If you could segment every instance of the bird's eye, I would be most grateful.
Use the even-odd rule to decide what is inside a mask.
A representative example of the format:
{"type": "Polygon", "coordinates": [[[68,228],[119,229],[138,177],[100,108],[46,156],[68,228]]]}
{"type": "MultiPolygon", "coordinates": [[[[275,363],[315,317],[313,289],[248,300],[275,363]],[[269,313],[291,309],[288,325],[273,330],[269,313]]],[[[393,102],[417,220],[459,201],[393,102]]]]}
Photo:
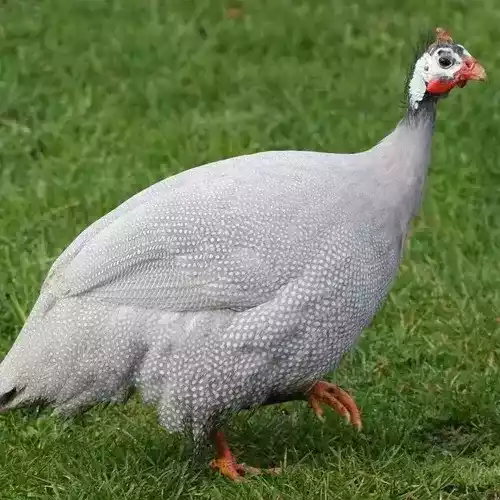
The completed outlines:
{"type": "Polygon", "coordinates": [[[453,62],[453,60],[448,56],[440,56],[438,60],[439,65],[443,68],[446,69],[452,66],[453,62]]]}

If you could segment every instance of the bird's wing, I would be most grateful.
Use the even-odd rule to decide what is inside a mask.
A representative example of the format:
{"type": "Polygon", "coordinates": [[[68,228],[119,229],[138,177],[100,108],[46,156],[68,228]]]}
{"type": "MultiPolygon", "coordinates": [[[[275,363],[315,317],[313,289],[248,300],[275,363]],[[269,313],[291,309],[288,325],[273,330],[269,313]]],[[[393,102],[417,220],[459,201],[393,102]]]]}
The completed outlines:
{"type": "Polygon", "coordinates": [[[87,243],[97,236],[103,230],[117,219],[124,214],[146,202],[156,196],[162,196],[175,181],[175,176],[158,182],[139,192],[123,202],[117,207],[101,217],[81,232],[63,252],[53,264],[48,273],[46,280],[48,281],[71,261],[87,243]]]}
{"type": "Polygon", "coordinates": [[[98,220],[99,230],[89,228],[87,235],[71,252],[66,251],[54,265],[43,287],[57,297],[85,295],[96,300],[165,310],[178,311],[227,308],[238,310],[250,308],[267,301],[284,285],[301,271],[300,261],[305,262],[305,238],[300,227],[288,225],[293,216],[290,212],[270,209],[266,193],[272,189],[245,186],[231,178],[221,176],[215,182],[197,183],[195,192],[189,183],[155,196],[144,196],[141,202],[122,210],[104,224],[98,220]],[[253,194],[258,202],[243,202],[240,197],[252,198],[253,194]],[[275,219],[265,219],[265,210],[275,219]]]}

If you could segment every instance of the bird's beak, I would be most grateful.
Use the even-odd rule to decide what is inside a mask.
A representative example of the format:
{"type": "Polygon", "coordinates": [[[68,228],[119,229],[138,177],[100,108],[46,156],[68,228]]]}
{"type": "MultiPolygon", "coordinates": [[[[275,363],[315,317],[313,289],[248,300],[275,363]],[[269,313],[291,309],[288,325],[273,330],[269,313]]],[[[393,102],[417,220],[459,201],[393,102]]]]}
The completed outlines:
{"type": "Polygon", "coordinates": [[[461,68],[455,73],[454,78],[456,83],[459,87],[463,87],[469,80],[473,80],[482,81],[486,80],[486,72],[484,68],[477,60],[472,57],[467,57],[463,60],[461,68]]]}

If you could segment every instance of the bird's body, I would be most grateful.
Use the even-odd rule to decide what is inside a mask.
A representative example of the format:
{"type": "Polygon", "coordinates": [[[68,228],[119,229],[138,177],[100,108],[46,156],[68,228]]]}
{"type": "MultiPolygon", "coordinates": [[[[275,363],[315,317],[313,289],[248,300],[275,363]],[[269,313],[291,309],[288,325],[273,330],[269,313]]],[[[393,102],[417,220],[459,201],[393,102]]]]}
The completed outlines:
{"type": "MultiPolygon", "coordinates": [[[[161,420],[169,430],[180,430],[193,423],[195,433],[207,428],[206,423],[220,411],[262,404],[268,397],[285,395],[308,385],[334,367],[372,317],[385,296],[397,266],[410,211],[395,217],[391,207],[394,176],[389,171],[378,192],[371,187],[377,167],[371,154],[342,155],[289,151],[248,155],[197,168],[150,187],[89,227],[55,262],[45,282],[38,301],[11,356],[18,351],[27,365],[39,368],[22,372],[33,380],[11,380],[11,385],[27,387],[22,397],[45,395],[64,409],[106,398],[136,381],[147,399],[159,404],[161,420]],[[30,343],[29,357],[22,345],[30,343]],[[368,212],[373,219],[359,217],[368,212]]],[[[417,198],[427,160],[419,147],[421,173],[404,182],[417,198]]],[[[396,170],[404,173],[409,158],[388,147],[396,170]]],[[[430,118],[419,124],[402,124],[430,129],[430,118]]],[[[8,357],[0,380],[8,381],[8,357]]]]}
{"type": "Polygon", "coordinates": [[[154,185],[135,196],[87,228],[57,259],[44,282],[39,298],[14,346],[0,366],[0,395],[8,395],[3,407],[8,408],[40,399],[52,402],[61,412],[98,402],[122,398],[130,386],[138,386],[145,400],[156,405],[161,423],[170,431],[189,431],[198,443],[221,424],[229,413],[245,408],[288,399],[298,392],[306,393],[319,377],[334,369],[383,302],[398,267],[407,228],[417,209],[428,164],[436,101],[434,97],[408,113],[391,134],[368,151],[351,155],[293,151],[269,152],[232,158],[192,169],[154,185]]]}

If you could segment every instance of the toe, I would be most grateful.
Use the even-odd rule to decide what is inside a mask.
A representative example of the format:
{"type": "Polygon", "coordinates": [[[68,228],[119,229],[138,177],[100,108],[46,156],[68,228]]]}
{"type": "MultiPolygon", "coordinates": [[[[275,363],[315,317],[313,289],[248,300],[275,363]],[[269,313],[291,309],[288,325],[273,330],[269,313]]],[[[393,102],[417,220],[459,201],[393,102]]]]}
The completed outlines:
{"type": "Polygon", "coordinates": [[[308,401],[315,414],[321,419],[323,412],[320,407],[320,403],[326,404],[334,411],[346,419],[345,420],[358,430],[362,428],[360,413],[354,401],[350,395],[336,385],[328,382],[318,381],[313,386],[308,393],[308,401]]]}
{"type": "Polygon", "coordinates": [[[235,482],[241,482],[243,479],[238,470],[237,466],[232,461],[225,459],[215,459],[210,462],[209,466],[213,470],[219,472],[223,476],[235,482]]]}

